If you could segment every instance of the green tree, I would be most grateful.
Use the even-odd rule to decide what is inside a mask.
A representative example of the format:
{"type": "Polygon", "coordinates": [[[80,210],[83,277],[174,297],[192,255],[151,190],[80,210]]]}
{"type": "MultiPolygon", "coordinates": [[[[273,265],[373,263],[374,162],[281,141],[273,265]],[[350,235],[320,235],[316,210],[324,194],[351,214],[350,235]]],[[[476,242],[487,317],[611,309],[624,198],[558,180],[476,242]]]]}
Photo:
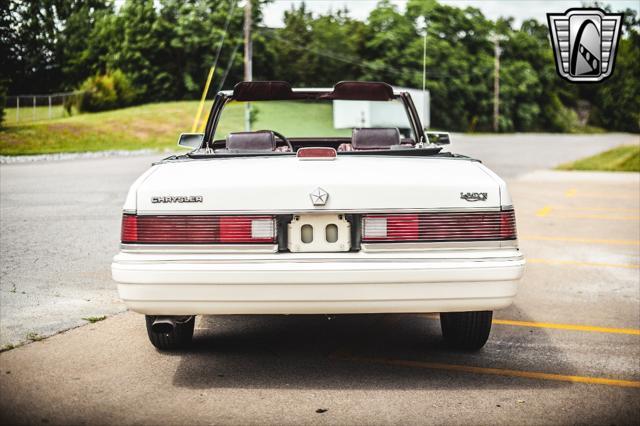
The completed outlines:
{"type": "MultiPolygon", "coordinates": [[[[433,127],[459,131],[476,130],[488,130],[491,125],[493,69],[493,48],[488,39],[495,26],[490,21],[483,17],[479,10],[471,7],[463,9],[431,2],[424,2],[413,0],[407,4],[407,16],[414,25],[420,20],[427,23],[427,56],[426,61],[427,77],[426,86],[431,92],[431,119],[433,127]]],[[[421,87],[422,49],[422,38],[416,35],[410,43],[407,56],[406,66],[415,70],[412,78],[402,83],[415,87],[421,87]]]]}
{"type": "MultiPolygon", "coordinates": [[[[253,0],[253,79],[289,80],[294,85],[327,86],[341,80],[352,79],[385,81],[398,86],[422,87],[423,39],[425,24],[427,33],[426,86],[431,93],[431,120],[434,127],[460,131],[487,131],[492,130],[494,54],[490,34],[503,34],[501,65],[501,109],[500,130],[505,131],[581,131],[585,123],[611,130],[640,131],[640,46],[639,25],[635,11],[626,10],[614,75],[604,83],[588,85],[572,84],[557,76],[546,23],[526,19],[517,29],[512,18],[489,21],[478,8],[443,5],[434,0],[408,0],[404,11],[388,0],[380,0],[365,22],[350,18],[347,8],[314,16],[303,3],[285,12],[283,28],[263,28],[262,9],[270,0],[253,0]]],[[[243,79],[242,44],[243,11],[239,0],[126,0],[115,7],[114,0],[46,0],[16,1],[0,0],[0,80],[9,81],[9,93],[46,93],[78,87],[84,80],[109,75],[122,71],[122,81],[130,81],[138,102],[198,98],[211,66],[217,62],[211,92],[221,87],[228,88],[243,79]]],[[[608,5],[597,5],[611,11],[608,5]]]]}
{"type": "Polygon", "coordinates": [[[638,77],[640,73],[640,24],[635,11],[627,9],[624,13],[623,37],[620,41],[614,71],[611,77],[606,81],[597,85],[591,93],[595,95],[590,99],[595,107],[593,120],[595,124],[608,129],[635,132],[640,132],[640,82],[638,77]]]}
{"type": "Polygon", "coordinates": [[[61,71],[63,79],[62,86],[66,89],[72,89],[80,82],[97,71],[94,66],[99,60],[99,50],[93,45],[88,49],[88,43],[99,22],[109,16],[113,16],[113,6],[103,1],[92,1],[82,3],[70,13],[63,28],[60,33],[56,48],[57,54],[60,59],[61,71]]]}
{"type": "Polygon", "coordinates": [[[78,48],[80,40],[89,33],[93,20],[88,18],[99,10],[108,9],[110,3],[106,0],[50,0],[6,1],[2,3],[2,21],[6,20],[8,25],[3,24],[0,39],[3,57],[9,70],[11,81],[10,92],[15,93],[43,93],[52,92],[75,84],[66,84],[63,66],[79,52],[67,48],[67,43],[78,48]],[[69,37],[73,31],[78,37],[71,39],[69,37]]]}

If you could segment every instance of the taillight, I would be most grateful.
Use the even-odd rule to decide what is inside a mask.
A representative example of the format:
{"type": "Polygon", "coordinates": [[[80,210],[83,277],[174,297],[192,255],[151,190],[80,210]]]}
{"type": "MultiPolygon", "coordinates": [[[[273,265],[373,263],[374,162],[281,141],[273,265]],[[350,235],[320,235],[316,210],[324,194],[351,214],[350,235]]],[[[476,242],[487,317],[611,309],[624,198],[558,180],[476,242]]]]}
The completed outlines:
{"type": "Polygon", "coordinates": [[[362,242],[426,242],[449,241],[502,240],[517,239],[514,210],[497,212],[447,213],[392,214],[388,215],[371,214],[363,216],[362,242]]]}
{"type": "Polygon", "coordinates": [[[124,214],[122,218],[121,237],[121,242],[136,241],[138,240],[137,231],[137,216],[130,214],[124,214]]]}
{"type": "Polygon", "coordinates": [[[500,235],[501,239],[517,239],[517,230],[516,225],[515,214],[513,210],[507,211],[502,211],[500,217],[500,235]]]}
{"type": "Polygon", "coordinates": [[[135,215],[123,214],[121,239],[123,243],[152,243],[185,244],[274,243],[276,236],[276,225],[274,216],[225,216],[203,215],[135,215]]]}

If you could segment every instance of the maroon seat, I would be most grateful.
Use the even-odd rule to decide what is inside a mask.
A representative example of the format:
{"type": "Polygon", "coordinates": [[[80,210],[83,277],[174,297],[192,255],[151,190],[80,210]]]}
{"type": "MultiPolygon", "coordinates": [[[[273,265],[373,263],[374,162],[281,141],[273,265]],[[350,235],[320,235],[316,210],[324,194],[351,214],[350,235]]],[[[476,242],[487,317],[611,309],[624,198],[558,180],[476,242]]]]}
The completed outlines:
{"type": "Polygon", "coordinates": [[[280,146],[276,147],[276,137],[272,131],[264,130],[253,132],[230,132],[226,138],[226,146],[224,150],[219,151],[224,152],[265,151],[286,152],[292,152],[288,145],[280,146]]]}
{"type": "Polygon", "coordinates": [[[228,134],[226,138],[226,149],[229,151],[274,151],[276,148],[276,140],[273,132],[269,131],[258,131],[256,132],[233,132],[228,134]]]}
{"type": "Polygon", "coordinates": [[[393,146],[397,146],[401,145],[401,136],[399,130],[396,128],[354,128],[352,131],[352,138],[351,143],[344,143],[339,146],[337,151],[341,152],[370,150],[384,150],[389,149],[393,146]]]}

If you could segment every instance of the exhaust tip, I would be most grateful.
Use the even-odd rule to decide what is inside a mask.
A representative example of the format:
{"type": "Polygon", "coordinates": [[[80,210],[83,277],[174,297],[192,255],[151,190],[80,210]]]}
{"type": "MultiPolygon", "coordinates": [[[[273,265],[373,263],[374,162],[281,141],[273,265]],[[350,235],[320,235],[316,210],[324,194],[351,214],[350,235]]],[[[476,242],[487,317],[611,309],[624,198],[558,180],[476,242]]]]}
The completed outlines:
{"type": "Polygon", "coordinates": [[[152,325],[152,331],[156,333],[169,334],[173,332],[175,327],[175,323],[173,319],[167,318],[157,318],[152,325]]]}

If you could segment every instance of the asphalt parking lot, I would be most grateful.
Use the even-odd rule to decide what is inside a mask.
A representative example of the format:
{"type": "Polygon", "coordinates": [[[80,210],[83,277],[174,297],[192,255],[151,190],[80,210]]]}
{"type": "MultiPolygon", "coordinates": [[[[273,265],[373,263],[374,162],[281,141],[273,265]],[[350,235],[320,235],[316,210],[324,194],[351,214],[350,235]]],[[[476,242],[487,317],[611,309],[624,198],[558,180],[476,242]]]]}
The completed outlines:
{"type": "MultiPolygon", "coordinates": [[[[487,153],[486,163],[508,180],[516,208],[520,241],[529,262],[514,306],[496,313],[490,342],[478,353],[453,352],[442,345],[437,317],[426,315],[199,317],[192,349],[176,354],[158,354],[147,341],[142,315],[123,313],[0,354],[0,418],[20,423],[125,423],[168,424],[183,423],[286,424],[319,423],[357,424],[480,423],[589,423],[629,424],[640,419],[640,175],[535,171],[603,149],[621,141],[598,139],[532,145],[524,139],[503,161],[498,155],[507,138],[488,141],[460,140],[460,151],[487,153]],[[555,146],[557,153],[543,154],[555,146]]],[[[111,159],[0,167],[2,182],[2,231],[1,337],[7,342],[33,329],[44,336],[83,323],[82,316],[111,314],[123,311],[108,275],[108,261],[117,247],[119,208],[124,190],[149,159],[145,158],[111,159]],[[23,203],[24,213],[8,208],[23,203]]]]}

